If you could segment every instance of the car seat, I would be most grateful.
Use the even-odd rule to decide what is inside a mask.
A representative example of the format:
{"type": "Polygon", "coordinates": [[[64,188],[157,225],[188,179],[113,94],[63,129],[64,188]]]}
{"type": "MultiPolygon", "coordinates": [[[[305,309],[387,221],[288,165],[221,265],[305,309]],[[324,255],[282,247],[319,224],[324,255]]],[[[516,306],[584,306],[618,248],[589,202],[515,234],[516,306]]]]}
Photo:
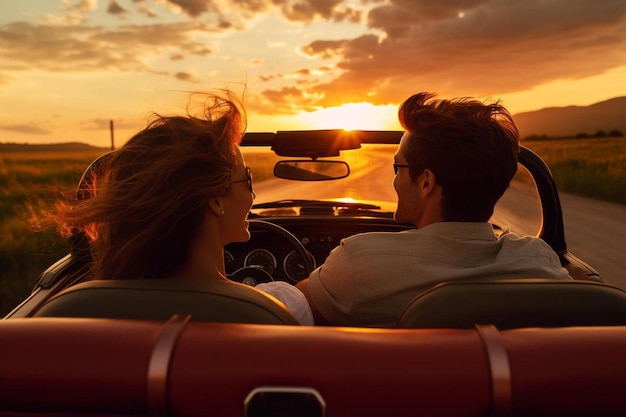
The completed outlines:
{"type": "Polygon", "coordinates": [[[284,305],[277,300],[249,286],[226,280],[138,279],[136,280],[94,280],[78,284],[66,289],[54,297],[34,313],[35,317],[79,317],[166,320],[175,314],[191,315],[191,319],[196,321],[263,324],[279,324],[298,325],[297,321],[284,305]]]}
{"type": "Polygon", "coordinates": [[[462,280],[441,283],[413,299],[397,319],[396,328],[472,328],[477,324],[491,324],[502,330],[507,329],[529,327],[592,326],[613,325],[626,325],[626,292],[614,287],[590,281],[582,281],[547,279],[510,279],[506,280],[462,280]]]}

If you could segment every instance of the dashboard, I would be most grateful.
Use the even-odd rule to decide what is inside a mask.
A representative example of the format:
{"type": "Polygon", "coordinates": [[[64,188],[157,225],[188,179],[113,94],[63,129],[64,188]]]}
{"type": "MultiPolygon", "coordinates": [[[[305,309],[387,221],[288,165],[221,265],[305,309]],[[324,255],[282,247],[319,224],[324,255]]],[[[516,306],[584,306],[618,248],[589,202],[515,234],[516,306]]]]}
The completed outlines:
{"type": "MultiPolygon", "coordinates": [[[[413,226],[398,224],[393,219],[381,218],[314,216],[304,216],[294,217],[283,217],[261,218],[254,219],[273,223],[287,230],[302,243],[312,261],[314,267],[321,265],[333,248],[340,244],[342,239],[359,233],[381,231],[396,232],[413,228],[413,226]]],[[[255,230],[253,222],[250,222],[251,238],[248,242],[232,243],[226,246],[224,253],[226,272],[229,276],[246,267],[259,268],[265,271],[276,281],[284,281],[294,284],[308,276],[302,259],[288,239],[266,230],[255,230]]]]}

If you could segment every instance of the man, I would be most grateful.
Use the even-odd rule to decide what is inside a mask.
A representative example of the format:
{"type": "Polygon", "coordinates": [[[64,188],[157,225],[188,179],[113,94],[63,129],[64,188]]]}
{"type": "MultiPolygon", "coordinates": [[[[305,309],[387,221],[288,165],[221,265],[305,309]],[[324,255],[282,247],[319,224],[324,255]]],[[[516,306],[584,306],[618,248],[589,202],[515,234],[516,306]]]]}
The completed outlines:
{"type": "Polygon", "coordinates": [[[486,104],[470,99],[434,100],[434,94],[420,93],[409,98],[399,107],[399,121],[406,131],[395,154],[393,186],[399,198],[394,218],[399,222],[414,224],[418,229],[397,233],[365,233],[344,239],[323,264],[297,285],[309,302],[317,324],[372,327],[392,327],[405,307],[415,296],[440,282],[462,279],[483,278],[547,278],[570,279],[567,270],[561,267],[558,256],[543,240],[532,237],[520,237],[506,231],[497,237],[489,221],[496,203],[507,188],[517,169],[519,150],[518,131],[508,111],[498,103],[486,104]]]}

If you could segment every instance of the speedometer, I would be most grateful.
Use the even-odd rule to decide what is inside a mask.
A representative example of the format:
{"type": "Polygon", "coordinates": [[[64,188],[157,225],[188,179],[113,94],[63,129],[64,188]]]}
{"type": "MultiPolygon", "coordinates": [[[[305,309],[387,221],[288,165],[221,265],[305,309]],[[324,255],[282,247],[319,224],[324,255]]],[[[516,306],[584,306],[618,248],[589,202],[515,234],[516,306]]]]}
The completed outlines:
{"type": "Polygon", "coordinates": [[[255,249],[246,256],[244,260],[244,266],[250,266],[259,267],[269,273],[273,275],[276,269],[277,265],[276,259],[272,253],[265,249],[255,249]]]}
{"type": "MultiPolygon", "coordinates": [[[[291,251],[284,260],[283,264],[285,272],[289,279],[293,281],[298,282],[308,277],[304,264],[302,257],[295,251],[291,251]]],[[[314,257],[311,253],[307,251],[309,257],[314,268],[316,266],[314,257]]]]}

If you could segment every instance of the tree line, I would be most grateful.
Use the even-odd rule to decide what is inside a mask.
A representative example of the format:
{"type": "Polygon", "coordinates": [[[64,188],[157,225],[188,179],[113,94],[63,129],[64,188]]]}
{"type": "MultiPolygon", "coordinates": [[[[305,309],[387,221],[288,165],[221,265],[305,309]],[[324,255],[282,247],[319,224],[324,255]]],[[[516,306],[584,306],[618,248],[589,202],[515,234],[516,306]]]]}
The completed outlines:
{"type": "Polygon", "coordinates": [[[560,136],[550,136],[546,134],[538,135],[540,134],[533,134],[522,139],[527,140],[536,140],[559,139],[569,139],[574,138],[578,139],[601,138],[611,138],[624,137],[624,134],[621,130],[615,129],[608,131],[603,130],[599,130],[595,133],[591,134],[584,132],[578,133],[574,135],[560,136]]]}

